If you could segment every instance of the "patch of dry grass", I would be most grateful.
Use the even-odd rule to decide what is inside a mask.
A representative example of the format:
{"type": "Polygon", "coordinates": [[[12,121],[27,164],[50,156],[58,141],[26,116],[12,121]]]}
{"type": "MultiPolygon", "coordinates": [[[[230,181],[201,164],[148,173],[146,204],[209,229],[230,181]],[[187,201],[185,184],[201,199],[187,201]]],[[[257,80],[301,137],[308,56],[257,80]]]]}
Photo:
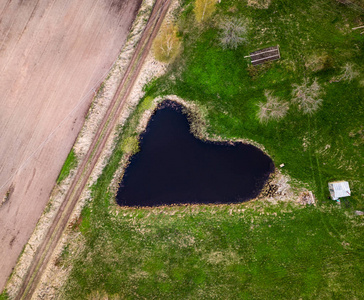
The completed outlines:
{"type": "Polygon", "coordinates": [[[267,9],[269,6],[271,2],[271,0],[248,0],[248,6],[250,6],[254,8],[261,9],[267,9]]]}
{"type": "Polygon", "coordinates": [[[332,59],[327,53],[323,53],[319,55],[317,55],[317,54],[309,56],[306,60],[305,65],[306,69],[307,69],[313,72],[316,72],[324,70],[330,68],[332,65],[333,64],[332,59]]]}
{"type": "Polygon", "coordinates": [[[200,24],[206,21],[211,18],[216,9],[216,5],[217,1],[215,0],[196,0],[194,10],[196,22],[200,24]]]}

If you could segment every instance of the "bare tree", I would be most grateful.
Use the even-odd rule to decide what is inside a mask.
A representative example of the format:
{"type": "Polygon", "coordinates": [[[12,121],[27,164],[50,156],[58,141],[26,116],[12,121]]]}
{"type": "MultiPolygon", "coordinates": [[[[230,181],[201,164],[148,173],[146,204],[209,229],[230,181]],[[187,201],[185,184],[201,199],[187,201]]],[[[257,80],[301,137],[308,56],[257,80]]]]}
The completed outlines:
{"type": "Polygon", "coordinates": [[[319,98],[320,94],[322,93],[321,88],[318,83],[316,78],[311,85],[309,79],[305,78],[302,85],[294,84],[292,85],[294,89],[292,93],[294,97],[292,100],[293,102],[298,104],[299,109],[303,111],[306,114],[313,114],[317,110],[318,110],[321,105],[323,100],[319,98]]]}
{"type": "Polygon", "coordinates": [[[346,63],[342,68],[343,73],[341,77],[341,80],[348,80],[349,82],[353,80],[352,79],[358,76],[359,74],[358,72],[354,70],[353,66],[355,66],[351,63],[346,63]]]}
{"type": "Polygon", "coordinates": [[[220,27],[221,31],[219,39],[221,44],[224,49],[230,48],[235,49],[241,44],[247,41],[246,37],[248,29],[247,25],[247,21],[236,18],[227,18],[222,20],[220,27]]]}
{"type": "Polygon", "coordinates": [[[264,94],[267,100],[267,102],[259,102],[258,105],[259,109],[257,115],[258,118],[261,123],[265,123],[269,121],[271,119],[278,120],[284,117],[288,111],[289,107],[289,106],[288,102],[284,101],[279,101],[279,98],[277,97],[272,96],[272,91],[270,91],[266,90],[264,94]]]}
{"type": "Polygon", "coordinates": [[[354,64],[350,63],[346,63],[342,68],[341,66],[342,73],[339,75],[333,77],[330,81],[330,83],[335,82],[339,82],[343,80],[345,81],[346,80],[350,82],[351,81],[360,74],[356,71],[354,69],[354,64]]]}

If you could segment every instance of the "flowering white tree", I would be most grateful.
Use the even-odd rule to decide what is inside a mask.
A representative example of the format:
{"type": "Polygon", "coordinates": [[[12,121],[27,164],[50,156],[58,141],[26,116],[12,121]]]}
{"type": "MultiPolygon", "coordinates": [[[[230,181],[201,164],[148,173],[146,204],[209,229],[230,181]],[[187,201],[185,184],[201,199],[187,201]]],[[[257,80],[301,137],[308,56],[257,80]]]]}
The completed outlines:
{"type": "Polygon", "coordinates": [[[317,110],[318,110],[321,105],[323,100],[319,98],[322,90],[316,78],[311,85],[309,79],[305,78],[302,85],[294,84],[292,85],[294,89],[293,89],[292,93],[294,98],[292,100],[293,102],[298,104],[299,109],[303,111],[306,114],[313,114],[317,110]]]}

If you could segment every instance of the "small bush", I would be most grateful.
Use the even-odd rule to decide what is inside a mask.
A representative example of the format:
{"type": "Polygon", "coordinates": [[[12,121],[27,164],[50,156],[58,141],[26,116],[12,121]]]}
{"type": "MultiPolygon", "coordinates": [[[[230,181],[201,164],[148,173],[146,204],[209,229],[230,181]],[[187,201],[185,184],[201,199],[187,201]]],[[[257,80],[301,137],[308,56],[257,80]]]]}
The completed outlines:
{"type": "Polygon", "coordinates": [[[123,140],[121,144],[121,148],[124,153],[131,155],[136,153],[140,150],[139,147],[139,140],[137,136],[130,136],[123,140]]]}
{"type": "Polygon", "coordinates": [[[316,78],[311,85],[309,79],[305,78],[302,85],[293,84],[294,89],[292,93],[294,97],[292,101],[298,104],[299,109],[303,111],[306,114],[311,114],[318,110],[323,100],[319,98],[321,92],[322,92],[316,78]]]}
{"type": "Polygon", "coordinates": [[[259,108],[257,116],[259,120],[261,123],[265,123],[272,119],[274,120],[278,120],[284,117],[288,111],[289,107],[289,106],[288,102],[283,101],[279,101],[279,98],[277,97],[272,96],[272,91],[265,91],[265,96],[267,100],[267,103],[259,102],[258,105],[259,108]]]}
{"type": "Polygon", "coordinates": [[[153,51],[154,55],[157,60],[162,62],[169,63],[176,57],[179,52],[181,44],[180,40],[177,36],[177,31],[178,33],[177,27],[172,24],[163,24],[153,44],[153,51]]]}

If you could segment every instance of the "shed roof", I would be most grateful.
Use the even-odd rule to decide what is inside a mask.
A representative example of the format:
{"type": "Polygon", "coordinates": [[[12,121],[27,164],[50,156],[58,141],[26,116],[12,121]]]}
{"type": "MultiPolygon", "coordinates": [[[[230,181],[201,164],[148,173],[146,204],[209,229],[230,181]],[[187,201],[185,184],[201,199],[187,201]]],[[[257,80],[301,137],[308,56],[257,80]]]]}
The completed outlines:
{"type": "Polygon", "coordinates": [[[336,200],[342,197],[347,197],[351,195],[349,184],[347,181],[337,181],[335,182],[331,182],[328,184],[331,197],[334,200],[336,200]]]}
{"type": "Polygon", "coordinates": [[[270,61],[279,59],[280,57],[279,45],[271,47],[270,47],[255,51],[255,52],[250,53],[250,55],[251,61],[253,65],[258,65],[263,63],[267,61],[270,61]]]}

